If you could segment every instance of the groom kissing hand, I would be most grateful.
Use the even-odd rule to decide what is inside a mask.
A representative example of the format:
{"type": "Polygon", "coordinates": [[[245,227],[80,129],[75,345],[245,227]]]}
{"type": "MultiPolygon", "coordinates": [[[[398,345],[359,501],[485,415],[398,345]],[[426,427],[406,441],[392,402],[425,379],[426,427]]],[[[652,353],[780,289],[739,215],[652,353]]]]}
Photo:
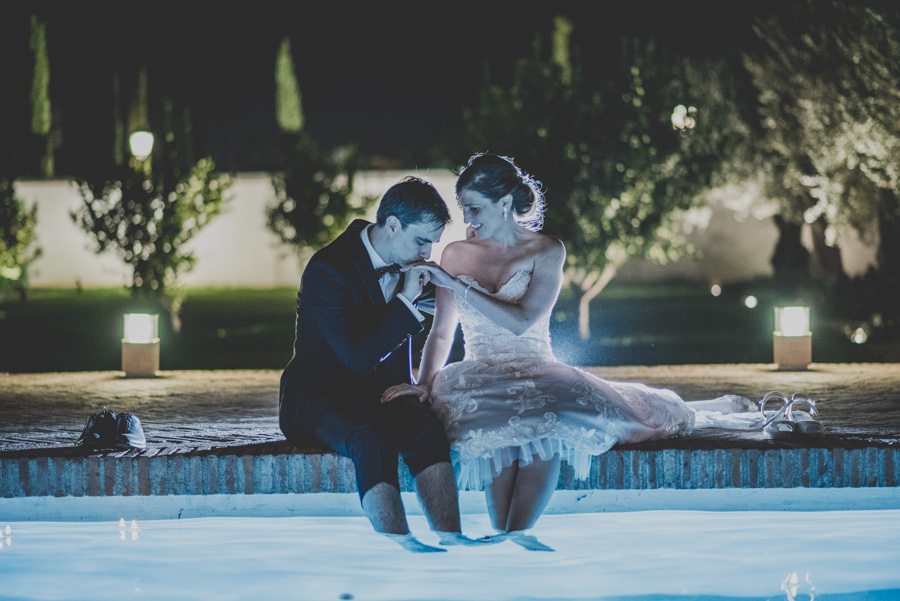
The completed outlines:
{"type": "Polygon", "coordinates": [[[476,543],[460,533],[458,495],[443,426],[431,412],[412,395],[381,404],[380,396],[388,387],[412,382],[410,336],[421,331],[427,300],[420,297],[429,275],[415,265],[427,260],[450,218],[446,205],[432,184],[410,176],[391,187],[381,199],[375,224],[355,219],[337,239],[314,254],[303,272],[297,303],[296,333],[293,354],[281,377],[279,411],[281,432],[297,446],[316,442],[353,461],[362,508],[375,529],[412,551],[444,551],[420,542],[410,534],[399,490],[398,455],[402,455],[414,478],[419,499],[429,523],[444,545],[476,543]]]}

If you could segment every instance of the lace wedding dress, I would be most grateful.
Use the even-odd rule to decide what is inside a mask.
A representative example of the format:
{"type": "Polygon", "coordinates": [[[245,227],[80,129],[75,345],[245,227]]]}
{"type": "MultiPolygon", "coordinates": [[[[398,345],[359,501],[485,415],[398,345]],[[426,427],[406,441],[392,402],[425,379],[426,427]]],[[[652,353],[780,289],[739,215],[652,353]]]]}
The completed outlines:
{"type": "MultiPolygon", "coordinates": [[[[651,388],[642,384],[606,381],[577,368],[557,362],[551,349],[548,314],[521,335],[516,335],[485,317],[458,295],[455,300],[465,339],[465,356],[463,361],[446,365],[435,378],[432,389],[433,409],[445,425],[461,490],[479,489],[517,459],[523,467],[531,462],[534,455],[547,460],[557,453],[574,468],[576,479],[588,477],[592,457],[606,451],[618,442],[634,442],[690,434],[700,413],[693,409],[671,390],[651,388]]],[[[493,296],[504,301],[514,301],[523,295],[531,282],[531,272],[519,270],[493,296]]],[[[716,400],[736,411],[750,410],[750,400],[730,395],[716,400]]],[[[472,276],[460,275],[459,279],[483,292],[488,293],[472,276]]]]}

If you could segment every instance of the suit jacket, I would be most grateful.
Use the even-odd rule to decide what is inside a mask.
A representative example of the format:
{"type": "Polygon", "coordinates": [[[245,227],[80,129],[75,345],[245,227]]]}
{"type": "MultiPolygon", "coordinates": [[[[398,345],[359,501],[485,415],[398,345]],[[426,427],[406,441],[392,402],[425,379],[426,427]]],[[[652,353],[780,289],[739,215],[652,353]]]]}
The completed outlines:
{"type": "Polygon", "coordinates": [[[381,393],[391,385],[411,382],[410,336],[424,329],[405,304],[396,297],[386,303],[372,264],[361,238],[361,232],[370,223],[356,219],[336,240],[313,255],[303,273],[297,300],[296,332],[293,356],[282,374],[279,409],[281,429],[288,439],[300,441],[309,437],[326,407],[332,403],[371,403],[377,406],[381,393]]]}

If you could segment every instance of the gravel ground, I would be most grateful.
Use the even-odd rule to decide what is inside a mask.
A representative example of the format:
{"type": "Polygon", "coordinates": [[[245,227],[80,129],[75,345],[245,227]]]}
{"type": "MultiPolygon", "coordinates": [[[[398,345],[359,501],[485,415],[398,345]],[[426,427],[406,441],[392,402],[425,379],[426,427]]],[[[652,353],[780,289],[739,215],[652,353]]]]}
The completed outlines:
{"type": "MultiPolygon", "coordinates": [[[[279,370],[232,370],[224,371],[170,371],[149,379],[125,378],[121,372],[91,372],[23,374],[0,374],[0,453],[72,446],[80,435],[88,416],[106,407],[115,412],[132,412],[140,418],[150,446],[216,447],[263,443],[283,440],[277,421],[279,370]]],[[[807,372],[782,372],[767,364],[594,367],[585,369],[608,380],[642,382],[652,386],[672,389],[686,400],[712,398],[725,394],[738,394],[757,401],[769,391],[802,392],[817,400],[822,420],[828,429],[826,446],[849,444],[900,445],[900,363],[879,364],[813,364],[807,372]]],[[[721,444],[766,446],[772,443],[758,436],[743,433],[655,442],[651,446],[702,446],[714,438],[721,444]]],[[[800,445],[819,444],[800,441],[800,445]]]]}

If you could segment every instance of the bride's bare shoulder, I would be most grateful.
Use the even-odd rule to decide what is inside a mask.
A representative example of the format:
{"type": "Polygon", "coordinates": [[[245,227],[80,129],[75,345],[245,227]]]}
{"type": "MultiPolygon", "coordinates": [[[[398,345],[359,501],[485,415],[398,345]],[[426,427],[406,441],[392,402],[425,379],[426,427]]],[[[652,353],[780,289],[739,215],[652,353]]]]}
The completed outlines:
{"type": "Polygon", "coordinates": [[[449,243],[442,252],[441,261],[447,260],[451,260],[458,257],[464,256],[470,252],[469,246],[467,240],[458,240],[449,243]]]}
{"type": "Polygon", "coordinates": [[[563,242],[556,238],[540,233],[536,233],[534,243],[537,251],[536,254],[549,259],[565,259],[566,251],[563,242]]]}
{"type": "Polygon", "coordinates": [[[449,273],[456,275],[460,274],[460,269],[465,265],[471,251],[470,244],[465,240],[460,240],[449,243],[444,249],[441,256],[440,263],[443,269],[449,273]]]}

